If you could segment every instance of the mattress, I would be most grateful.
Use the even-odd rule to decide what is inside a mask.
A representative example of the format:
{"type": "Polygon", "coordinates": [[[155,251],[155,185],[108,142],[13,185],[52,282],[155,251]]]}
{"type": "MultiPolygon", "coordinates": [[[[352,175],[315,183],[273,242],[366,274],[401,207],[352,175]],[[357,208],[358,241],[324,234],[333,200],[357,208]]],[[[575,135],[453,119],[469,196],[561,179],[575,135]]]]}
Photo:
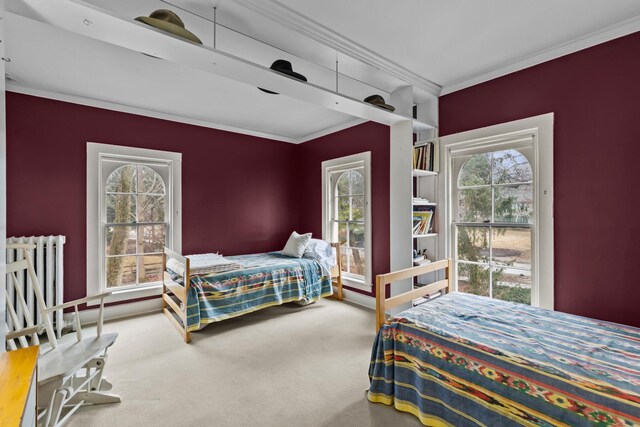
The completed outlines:
{"type": "Polygon", "coordinates": [[[640,426],[640,329],[563,313],[461,293],[451,293],[403,312],[392,318],[381,328],[374,343],[369,371],[370,383],[368,398],[371,402],[393,405],[396,409],[414,414],[425,425],[448,426],[640,426]]]}
{"type": "Polygon", "coordinates": [[[323,274],[320,265],[316,260],[303,258],[299,259],[284,256],[277,252],[224,257],[241,265],[241,269],[223,273],[215,273],[192,276],[187,301],[187,327],[189,331],[198,330],[210,323],[238,316],[267,307],[297,301],[308,303],[332,294],[331,278],[323,274]]]}

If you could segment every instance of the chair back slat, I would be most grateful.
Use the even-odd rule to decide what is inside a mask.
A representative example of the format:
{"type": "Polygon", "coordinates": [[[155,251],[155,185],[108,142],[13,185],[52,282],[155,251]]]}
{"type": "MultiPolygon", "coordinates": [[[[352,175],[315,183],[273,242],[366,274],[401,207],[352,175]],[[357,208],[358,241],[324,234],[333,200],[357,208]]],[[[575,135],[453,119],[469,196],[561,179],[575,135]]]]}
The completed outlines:
{"type": "Polygon", "coordinates": [[[57,347],[57,341],[50,315],[47,311],[47,307],[40,288],[29,251],[34,249],[36,245],[16,244],[8,244],[7,248],[12,252],[17,249],[16,260],[7,263],[6,267],[8,288],[12,297],[7,299],[7,324],[10,333],[6,340],[10,348],[14,350],[18,343],[22,348],[41,343],[37,333],[43,329],[47,332],[47,337],[52,348],[57,347]],[[29,307],[29,296],[25,296],[25,290],[29,293],[32,302],[34,295],[40,316],[41,324],[34,318],[33,311],[29,307]],[[27,335],[31,335],[31,343],[26,339],[27,335]],[[25,279],[29,286],[25,287],[25,279]]]}
{"type": "MultiPolygon", "coordinates": [[[[8,300],[7,303],[7,310],[10,320],[11,318],[12,331],[18,331],[21,329],[18,325],[20,324],[19,318],[17,314],[12,301],[8,300]]],[[[29,345],[24,335],[18,337],[18,341],[22,349],[29,346],[29,345]]],[[[12,273],[12,275],[14,274],[16,273],[12,273]]]]}

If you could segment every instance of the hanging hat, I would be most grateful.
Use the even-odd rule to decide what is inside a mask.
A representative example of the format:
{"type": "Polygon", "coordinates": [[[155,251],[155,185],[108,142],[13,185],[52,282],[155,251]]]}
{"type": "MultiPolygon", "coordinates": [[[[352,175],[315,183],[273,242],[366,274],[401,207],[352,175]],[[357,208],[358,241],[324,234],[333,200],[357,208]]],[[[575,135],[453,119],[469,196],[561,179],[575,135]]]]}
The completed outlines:
{"type": "Polygon", "coordinates": [[[380,95],[375,94],[377,95],[371,95],[364,99],[364,102],[366,102],[376,106],[379,107],[386,109],[392,112],[395,111],[395,107],[391,106],[393,105],[386,104],[384,98],[380,95]]]}
{"type": "MultiPolygon", "coordinates": [[[[289,61],[278,59],[271,65],[270,69],[274,70],[292,77],[302,81],[307,81],[306,77],[298,73],[293,71],[291,63],[289,61]]],[[[277,93],[262,88],[258,88],[262,91],[271,94],[277,94],[277,93]]]]}
{"type": "Polygon", "coordinates": [[[160,9],[151,13],[149,17],[143,16],[135,18],[135,20],[167,32],[177,36],[199,44],[202,44],[201,40],[191,32],[185,29],[183,21],[172,11],[165,9],[160,9]]]}

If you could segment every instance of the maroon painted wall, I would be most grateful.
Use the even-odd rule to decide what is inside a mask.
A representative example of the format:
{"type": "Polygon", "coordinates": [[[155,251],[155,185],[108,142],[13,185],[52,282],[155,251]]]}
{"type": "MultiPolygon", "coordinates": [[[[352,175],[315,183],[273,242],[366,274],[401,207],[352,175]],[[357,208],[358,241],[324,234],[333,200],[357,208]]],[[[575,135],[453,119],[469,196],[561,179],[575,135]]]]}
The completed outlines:
{"type": "Polygon", "coordinates": [[[296,145],[227,132],[12,93],[7,93],[7,213],[8,235],[61,234],[67,236],[65,251],[65,300],[83,297],[86,293],[86,142],[96,142],[178,152],[182,154],[183,253],[199,253],[217,250],[228,255],[276,250],[281,249],[298,222],[298,149],[296,145]]]}
{"type": "Polygon", "coordinates": [[[300,145],[300,168],[302,172],[300,184],[301,195],[299,228],[305,232],[311,232],[316,236],[322,237],[322,176],[321,165],[323,161],[368,151],[371,151],[371,182],[372,242],[372,276],[390,272],[390,215],[389,211],[390,197],[389,173],[390,153],[390,132],[389,127],[371,122],[369,122],[304,143],[300,145]]]}
{"type": "Polygon", "coordinates": [[[640,223],[637,218],[640,207],[638,184],[638,170],[640,158],[640,32],[545,63],[440,98],[440,134],[445,135],[551,112],[555,113],[554,140],[555,302],[557,310],[636,326],[640,326],[640,284],[638,267],[640,258],[640,223]]]}

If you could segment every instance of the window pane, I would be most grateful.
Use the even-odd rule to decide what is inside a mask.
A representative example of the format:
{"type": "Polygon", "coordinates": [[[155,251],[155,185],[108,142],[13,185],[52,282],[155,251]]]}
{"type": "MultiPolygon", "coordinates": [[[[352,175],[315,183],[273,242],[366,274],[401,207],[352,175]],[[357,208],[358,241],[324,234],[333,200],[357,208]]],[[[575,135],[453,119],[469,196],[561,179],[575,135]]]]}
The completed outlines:
{"type": "Polygon", "coordinates": [[[491,220],[491,188],[487,187],[488,188],[482,188],[462,190],[459,191],[458,211],[459,221],[464,222],[487,222],[491,220]]]}
{"type": "Polygon", "coordinates": [[[532,181],[533,177],[531,167],[525,156],[516,150],[503,150],[505,151],[493,152],[493,178],[495,184],[512,183],[527,182],[532,181]]]}
{"type": "Polygon", "coordinates": [[[115,255],[136,254],[136,226],[115,226],[106,228],[106,255],[115,255]]]}
{"type": "Polygon", "coordinates": [[[357,221],[364,221],[365,213],[365,201],[364,196],[353,196],[352,199],[352,220],[357,221]]]}
{"type": "Polygon", "coordinates": [[[458,259],[462,260],[485,263],[489,261],[489,227],[467,227],[459,226],[457,229],[457,239],[458,259]]]}
{"type": "Polygon", "coordinates": [[[517,185],[515,186],[495,187],[495,222],[502,222],[527,223],[532,223],[533,213],[533,185],[517,185]]]}
{"type": "Polygon", "coordinates": [[[132,223],[136,221],[136,201],[135,196],[131,195],[115,194],[117,195],[106,195],[106,219],[107,223],[132,223]]]}
{"type": "Polygon", "coordinates": [[[123,286],[136,285],[137,260],[137,256],[126,256],[122,257],[114,257],[106,259],[106,282],[108,288],[123,286]]]}
{"type": "Polygon", "coordinates": [[[338,241],[341,243],[346,243],[348,239],[347,233],[347,229],[348,225],[345,223],[339,223],[338,226],[338,241]]]}
{"type": "Polygon", "coordinates": [[[345,245],[341,245],[341,267],[342,271],[344,271],[348,272],[349,270],[349,258],[348,253],[350,249],[345,245]]]}
{"type": "Polygon", "coordinates": [[[113,192],[122,193],[136,193],[136,174],[137,172],[136,165],[132,164],[128,164],[120,167],[113,171],[108,177],[106,182],[105,191],[109,193],[113,192]]]}
{"type": "Polygon", "coordinates": [[[458,183],[459,188],[460,187],[482,185],[491,185],[491,153],[485,153],[483,154],[477,154],[470,157],[464,164],[459,174],[458,183]]]}
{"type": "Polygon", "coordinates": [[[349,224],[349,246],[354,247],[360,248],[364,248],[364,224],[349,224]]]}
{"type": "Polygon", "coordinates": [[[490,296],[489,285],[489,277],[490,273],[488,267],[470,264],[458,263],[458,291],[484,296],[490,296]]]}
{"type": "Polygon", "coordinates": [[[360,275],[364,275],[364,266],[365,256],[363,248],[358,248],[353,247],[349,248],[344,248],[350,251],[350,267],[349,272],[353,274],[360,275]]]}
{"type": "Polygon", "coordinates": [[[336,189],[338,195],[348,195],[349,193],[349,171],[345,171],[347,172],[342,172],[339,177],[337,182],[336,189]]]}
{"type": "Polygon", "coordinates": [[[492,244],[493,248],[492,252],[493,260],[495,264],[527,269],[531,270],[531,244],[532,234],[530,229],[508,228],[503,228],[493,227],[492,244]]]}
{"type": "Polygon", "coordinates": [[[160,281],[162,278],[162,255],[147,255],[139,257],[140,266],[140,270],[139,283],[146,283],[160,281]]]}
{"type": "Polygon", "coordinates": [[[359,171],[353,170],[355,171],[351,171],[350,179],[351,183],[351,195],[364,195],[364,178],[363,174],[359,171]]]}
{"type": "Polygon", "coordinates": [[[162,252],[165,245],[166,227],[165,225],[155,225],[151,226],[140,226],[140,241],[141,247],[139,252],[144,253],[162,252]]]}
{"type": "Polygon", "coordinates": [[[342,196],[338,198],[337,197],[338,207],[338,219],[341,220],[349,220],[350,214],[350,209],[349,205],[350,197],[348,196],[342,196]]]}
{"type": "Polygon", "coordinates": [[[138,193],[166,194],[164,182],[161,176],[151,168],[143,165],[139,165],[138,168],[137,181],[138,179],[138,193]]]}
{"type": "Polygon", "coordinates": [[[145,195],[137,195],[138,209],[138,222],[165,222],[165,196],[145,195]]]}
{"type": "Polygon", "coordinates": [[[531,304],[531,272],[529,271],[515,269],[507,267],[493,268],[493,297],[497,299],[526,304],[531,304]]]}

